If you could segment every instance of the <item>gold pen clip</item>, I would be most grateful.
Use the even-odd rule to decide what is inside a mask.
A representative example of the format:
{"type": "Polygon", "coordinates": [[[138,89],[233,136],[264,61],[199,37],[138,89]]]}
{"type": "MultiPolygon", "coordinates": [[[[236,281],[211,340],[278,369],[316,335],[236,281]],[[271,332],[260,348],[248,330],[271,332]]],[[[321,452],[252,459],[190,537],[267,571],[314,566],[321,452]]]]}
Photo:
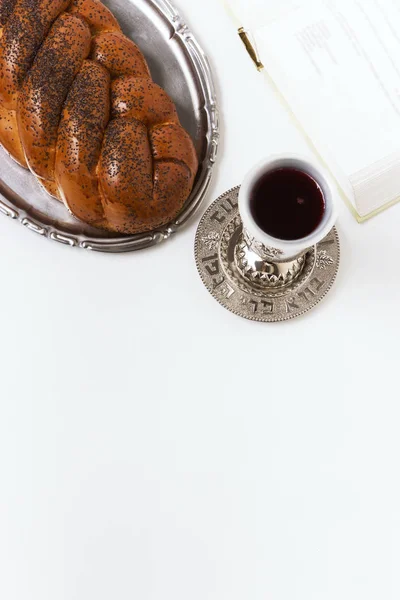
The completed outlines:
{"type": "Polygon", "coordinates": [[[263,70],[264,66],[260,60],[260,58],[255,47],[251,41],[248,32],[242,27],[238,29],[239,35],[247,51],[258,70],[259,71],[263,70]]]}

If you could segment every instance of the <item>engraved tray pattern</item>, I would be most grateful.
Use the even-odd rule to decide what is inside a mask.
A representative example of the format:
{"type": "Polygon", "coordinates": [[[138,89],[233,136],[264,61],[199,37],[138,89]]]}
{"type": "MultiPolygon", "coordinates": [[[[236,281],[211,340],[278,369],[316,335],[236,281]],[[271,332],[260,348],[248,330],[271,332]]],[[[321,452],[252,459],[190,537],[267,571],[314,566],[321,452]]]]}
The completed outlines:
{"type": "Polygon", "coordinates": [[[217,155],[219,136],[218,114],[214,86],[208,61],[196,39],[182,18],[168,0],[103,0],[118,19],[125,33],[138,44],[148,61],[154,80],[165,88],[176,104],[182,124],[192,136],[199,158],[199,170],[192,193],[178,217],[167,226],[149,233],[130,236],[113,235],[86,225],[72,217],[64,206],[47,195],[30,173],[19,166],[0,147],[0,212],[40,235],[69,246],[114,253],[137,250],[159,244],[181,229],[200,207],[208,189],[217,155]]]}

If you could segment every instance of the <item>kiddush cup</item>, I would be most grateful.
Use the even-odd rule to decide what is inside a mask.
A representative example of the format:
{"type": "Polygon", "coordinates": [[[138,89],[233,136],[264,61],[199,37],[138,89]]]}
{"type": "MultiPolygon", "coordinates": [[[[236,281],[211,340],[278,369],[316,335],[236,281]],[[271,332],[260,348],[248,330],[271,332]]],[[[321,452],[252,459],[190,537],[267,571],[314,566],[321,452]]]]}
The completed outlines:
{"type": "Polygon", "coordinates": [[[243,225],[243,232],[235,249],[235,260],[238,268],[245,278],[255,283],[274,287],[287,285],[299,276],[304,265],[306,252],[325,238],[334,226],[336,219],[336,209],[335,200],[337,192],[326,171],[315,161],[295,155],[275,155],[259,162],[246,176],[239,191],[239,210],[243,225]],[[286,235],[279,235],[281,230],[286,235]]]}

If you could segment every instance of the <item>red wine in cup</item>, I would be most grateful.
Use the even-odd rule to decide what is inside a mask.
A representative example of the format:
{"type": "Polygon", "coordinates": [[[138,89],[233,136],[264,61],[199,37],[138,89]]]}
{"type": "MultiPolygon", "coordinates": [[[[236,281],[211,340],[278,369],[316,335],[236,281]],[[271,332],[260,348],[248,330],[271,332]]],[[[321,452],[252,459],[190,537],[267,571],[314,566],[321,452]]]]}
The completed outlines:
{"type": "Polygon", "coordinates": [[[262,175],[254,186],[250,197],[250,207],[253,218],[259,227],[267,234],[280,240],[299,240],[313,233],[321,223],[325,210],[325,202],[322,190],[318,183],[309,174],[294,168],[279,168],[262,175]]]}

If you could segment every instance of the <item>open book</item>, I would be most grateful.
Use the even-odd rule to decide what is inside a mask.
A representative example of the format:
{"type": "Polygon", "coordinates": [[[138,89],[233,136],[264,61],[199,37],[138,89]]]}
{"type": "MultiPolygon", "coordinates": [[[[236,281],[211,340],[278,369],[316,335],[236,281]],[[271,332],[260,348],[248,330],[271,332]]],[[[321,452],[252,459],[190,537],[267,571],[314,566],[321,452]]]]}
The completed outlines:
{"type": "Polygon", "coordinates": [[[239,32],[250,54],[260,69],[263,66],[276,85],[318,153],[329,167],[359,221],[367,219],[400,199],[400,0],[224,0],[230,11],[235,17],[239,32]]]}

